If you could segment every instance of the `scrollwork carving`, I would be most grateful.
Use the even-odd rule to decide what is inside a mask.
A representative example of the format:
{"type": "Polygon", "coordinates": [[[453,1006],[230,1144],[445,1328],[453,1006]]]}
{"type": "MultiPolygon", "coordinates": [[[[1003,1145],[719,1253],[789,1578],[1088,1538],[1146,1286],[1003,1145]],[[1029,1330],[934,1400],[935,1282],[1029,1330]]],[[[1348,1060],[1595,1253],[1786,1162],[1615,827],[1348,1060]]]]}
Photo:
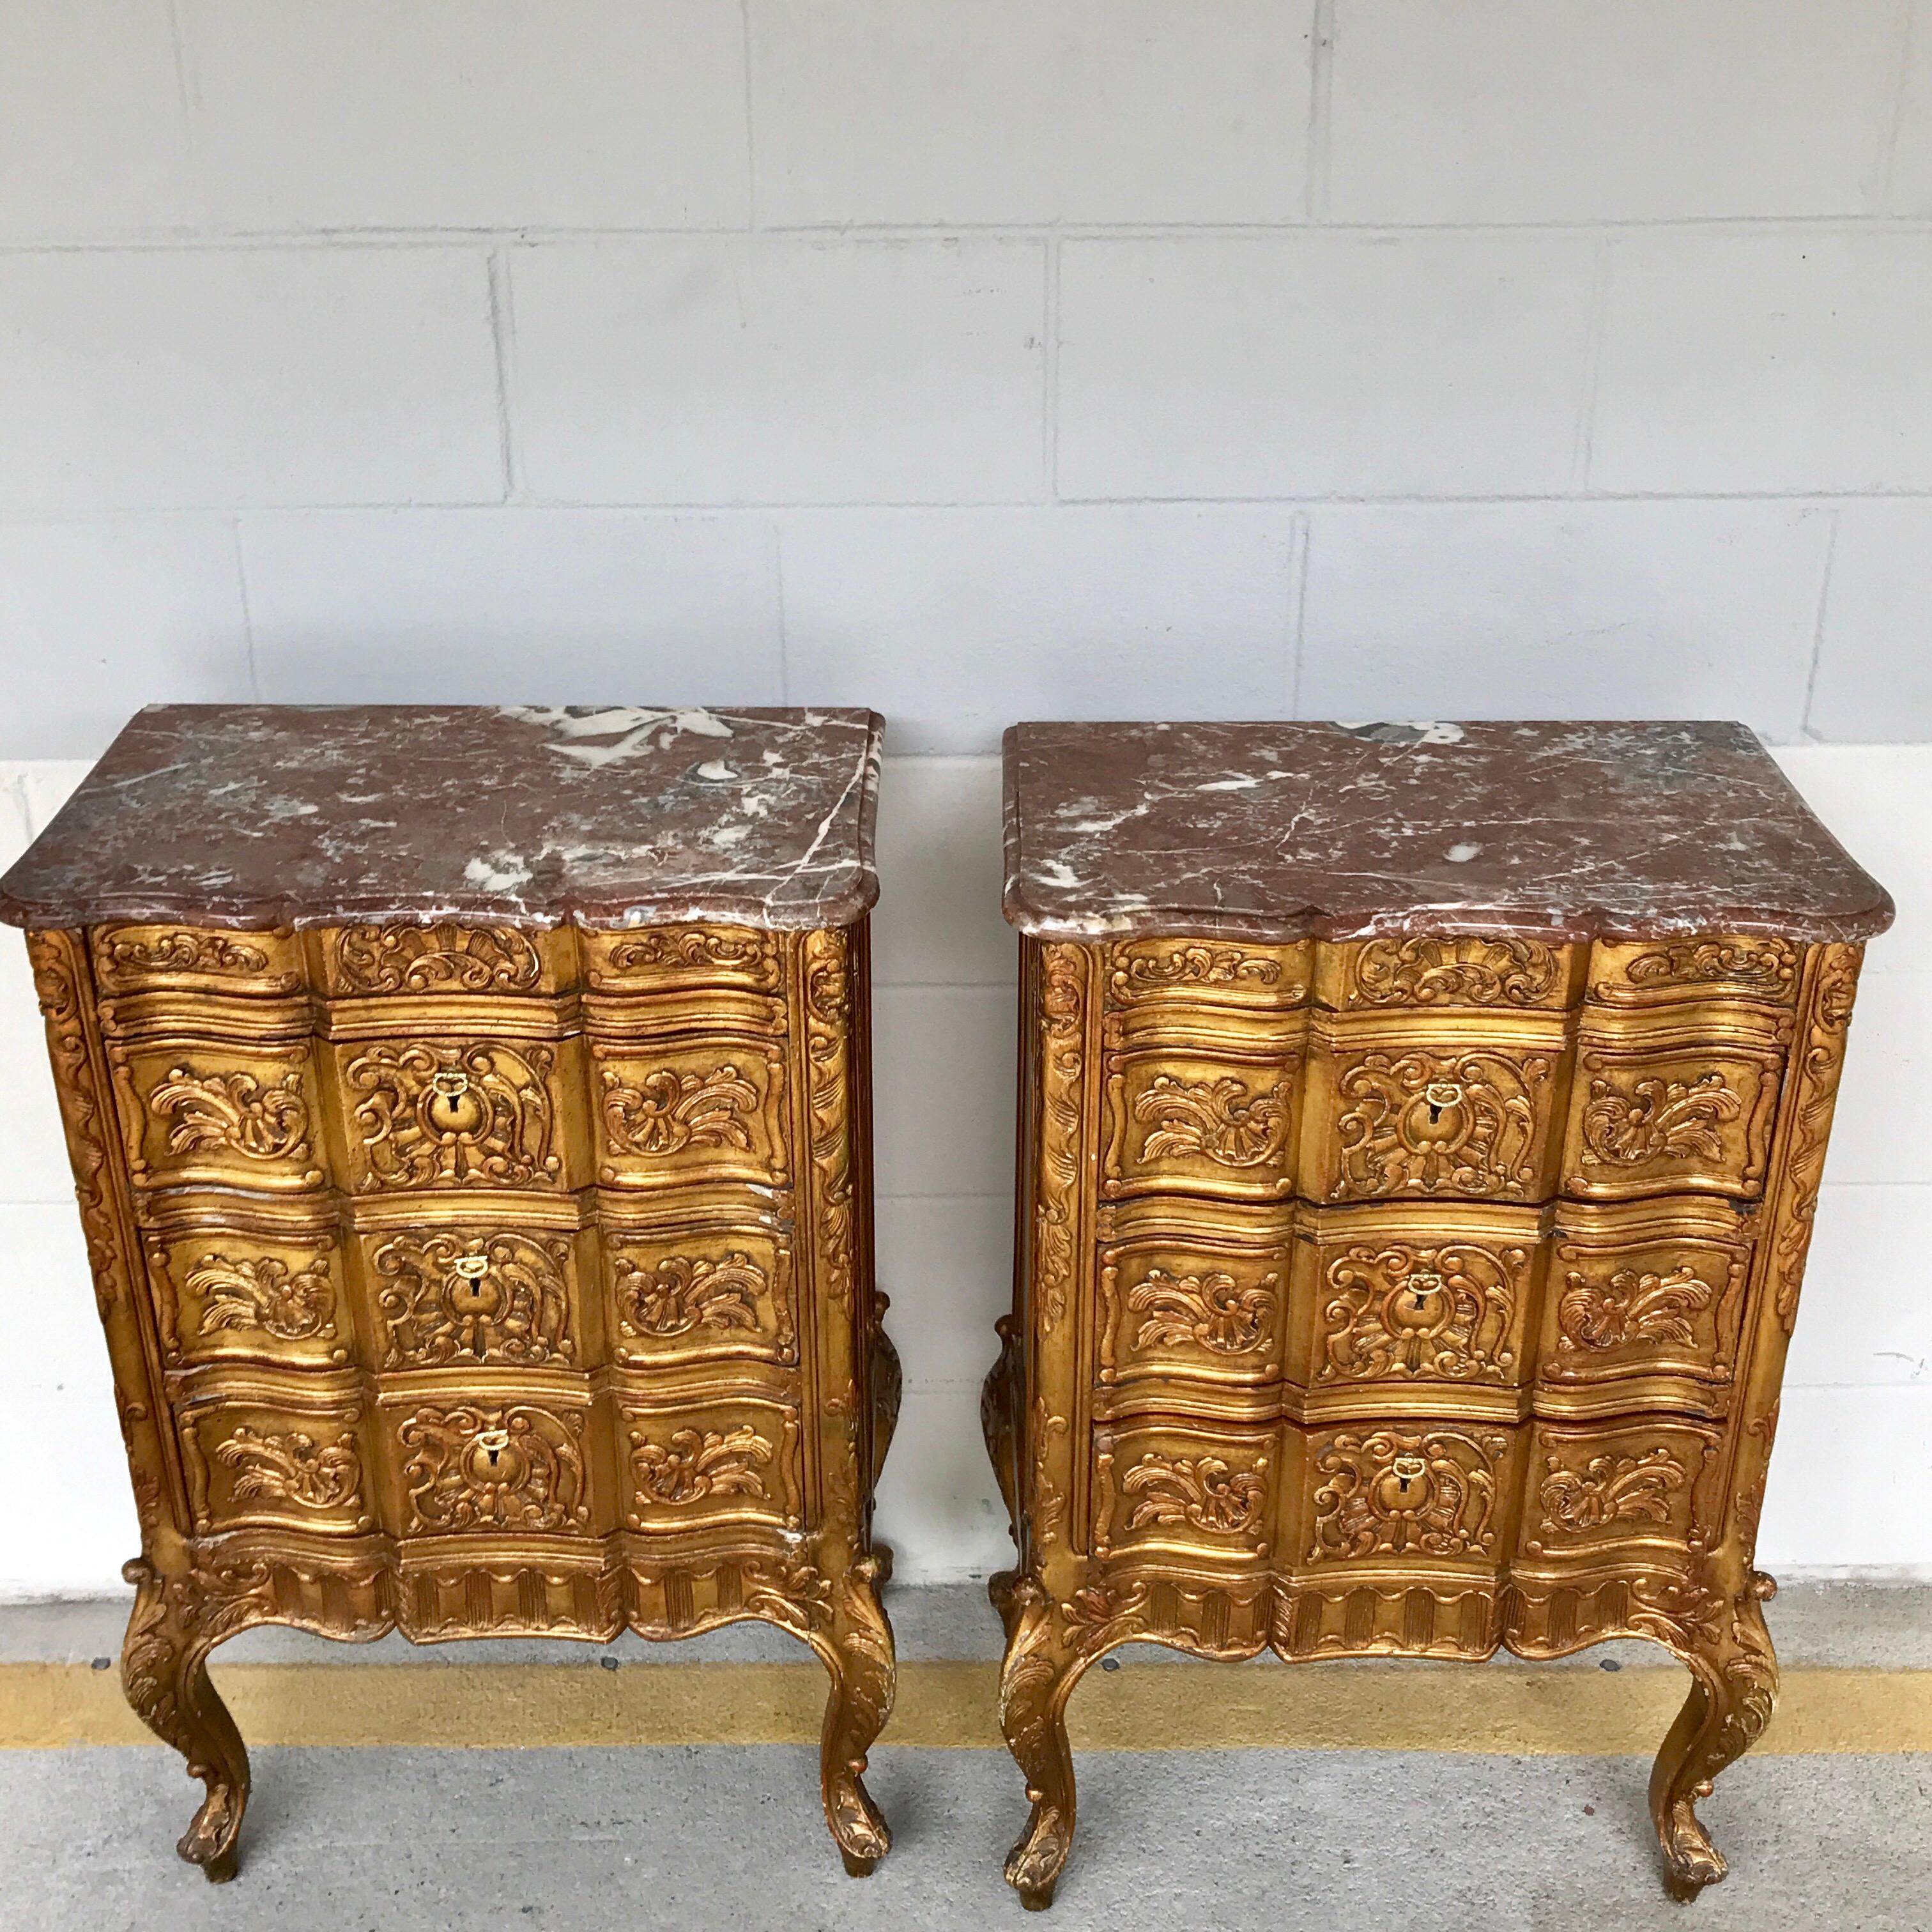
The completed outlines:
{"type": "Polygon", "coordinates": [[[1442,1055],[1418,1048],[1400,1054],[1378,1049],[1363,1054],[1342,1070],[1336,1088],[1343,1106],[1335,1126],[1340,1149],[1340,1174],[1330,1198],[1381,1196],[1411,1190],[1461,1192],[1515,1198],[1527,1198],[1537,1176],[1541,1098],[1552,1077],[1552,1062],[1540,1052],[1514,1057],[1486,1048],[1442,1055]]]}
{"type": "MultiPolygon", "coordinates": [[[[193,974],[212,976],[258,975],[266,972],[270,962],[266,950],[245,940],[217,930],[166,928],[145,937],[124,928],[96,928],[92,934],[94,958],[104,980],[146,974],[193,974]]],[[[291,976],[283,976],[282,984],[293,985],[291,976]]]]}
{"type": "Polygon", "coordinates": [[[411,1508],[412,1533],[492,1529],[550,1533],[580,1528],[590,1522],[581,1444],[583,1419],[574,1412],[566,1418],[530,1403],[496,1407],[466,1402],[450,1407],[426,1406],[400,1425],[398,1438],[406,1456],[401,1474],[411,1508]]]}
{"type": "Polygon", "coordinates": [[[606,1132],[612,1146],[621,1152],[646,1157],[676,1154],[689,1148],[730,1148],[748,1152],[753,1142],[747,1119],[758,1112],[760,1093],[734,1064],[725,1064],[706,1076],[663,1068],[650,1072],[632,1085],[615,1069],[604,1070],[602,1112],[606,1132]]]}
{"type": "Polygon", "coordinates": [[[261,1499],[315,1510],[340,1510],[356,1507],[362,1490],[361,1467],[353,1437],[346,1436],[326,1446],[303,1430],[263,1434],[246,1425],[237,1427],[214,1448],[216,1460],[235,1472],[231,1491],[238,1501],[261,1499]]]}
{"type": "Polygon", "coordinates": [[[1796,977],[1800,950],[1789,941],[1776,938],[1748,939],[1705,938],[1676,942],[1636,954],[1625,964],[1625,978],[1632,986],[1651,990],[1677,986],[1700,986],[1720,982],[1780,996],[1786,992],[1796,977]]]}
{"type": "Polygon", "coordinates": [[[1850,946],[1821,946],[1794,1060],[1791,1120],[1772,1250],[1774,1306],[1781,1329],[1787,1337],[1794,1331],[1801,1287],[1809,1249],[1862,959],[1862,948],[1850,946]]]}
{"type": "Polygon", "coordinates": [[[1624,1268],[1612,1273],[1606,1282],[1574,1270],[1567,1274],[1565,1288],[1557,1307],[1558,1349],[1602,1352],[1640,1342],[1669,1342],[1686,1347],[1694,1346],[1697,1333],[1692,1318],[1710,1309],[1717,1292],[1686,1260],[1663,1274],[1624,1268]]]}
{"type": "Polygon", "coordinates": [[[422,924],[396,922],[344,927],[334,938],[334,953],[338,978],[344,992],[378,994],[452,991],[472,993],[526,992],[540,982],[542,958],[528,935],[512,928],[463,926],[450,921],[422,924]]]}
{"type": "Polygon", "coordinates": [[[1033,1272],[1036,1316],[1044,1336],[1066,1316],[1074,1279],[1075,1231],[1079,1216],[1084,1112],[1088,956],[1082,947],[1064,943],[1040,946],[1039,1016],[1042,1056],[1034,1222],[1033,1272]]]}
{"type": "Polygon", "coordinates": [[[1387,1554],[1453,1557],[1488,1556],[1496,1546],[1498,1466],[1508,1446],[1506,1436],[1478,1430],[1445,1427],[1409,1432],[1393,1428],[1336,1433],[1316,1452],[1313,1463],[1324,1479],[1314,1492],[1313,1538],[1307,1552],[1310,1562],[1387,1554]]]}
{"type": "Polygon", "coordinates": [[[1682,1463],[1666,1449],[1659,1446],[1634,1455],[1600,1454],[1590,1458],[1581,1470],[1572,1469],[1557,1455],[1546,1458],[1546,1473],[1538,1490],[1545,1528],[1576,1537],[1626,1522],[1667,1523],[1671,1514],[1670,1497],[1688,1487],[1690,1478],[1682,1463]]]}
{"type": "Polygon", "coordinates": [[[350,1091],[362,1094],[352,1113],[368,1168],[360,1184],[364,1190],[481,1185],[505,1186],[553,1184],[561,1173],[561,1157],[552,1151],[553,1106],[548,1085],[555,1057],[550,1047],[521,1042],[515,1050],[498,1042],[376,1046],[349,1060],[345,1076],[350,1091]]]}
{"type": "Polygon", "coordinates": [[[295,1342],[333,1332],[334,1298],[329,1261],[320,1256],[298,1270],[272,1256],[231,1258],[212,1251],[192,1264],[184,1280],[184,1290],[200,1304],[199,1332],[202,1336],[234,1330],[260,1330],[279,1340],[295,1342]]]}
{"type": "Polygon", "coordinates": [[[1304,989],[1283,985],[1283,970],[1279,960],[1230,945],[1196,942],[1172,945],[1162,952],[1126,947],[1118,949],[1109,981],[1116,998],[1130,1000],[1139,994],[1189,987],[1281,989],[1286,999],[1298,998],[1304,989]]]}
{"type": "Polygon", "coordinates": [[[771,940],[758,931],[700,927],[652,927],[614,942],[608,955],[609,970],[620,975],[717,969],[763,976],[772,973],[775,964],[771,940]]]}
{"type": "Polygon", "coordinates": [[[1322,1313],[1327,1328],[1319,1380],[1441,1377],[1456,1380],[1508,1381],[1517,1364],[1510,1340],[1517,1304],[1516,1284],[1528,1262],[1528,1251],[1520,1247],[1488,1248],[1472,1241],[1424,1246],[1398,1242],[1356,1244],[1328,1263],[1324,1276],[1332,1294],[1322,1313]]]}
{"type": "Polygon", "coordinates": [[[1532,1007],[1544,1003],[1556,983],[1560,956],[1550,945],[1524,938],[1480,937],[1426,938],[1374,939],[1363,945],[1355,962],[1356,996],[1366,1006],[1393,1007],[1459,1006],[1532,1007]]]}
{"type": "Polygon", "coordinates": [[[503,1230],[473,1232],[452,1228],[390,1235],[374,1248],[370,1260],[378,1282],[376,1301],[386,1329],[383,1368],[444,1366],[463,1358],[476,1363],[542,1366],[574,1361],[576,1346],[570,1331],[568,1276],[572,1249],[568,1237],[503,1230]]]}
{"type": "Polygon", "coordinates": [[[810,1148],[816,1268],[819,1285],[843,1311],[852,1309],[855,1283],[855,1222],[852,1164],[852,1099],[850,1082],[854,1052],[854,990],[850,937],[844,929],[832,928],[808,933],[804,940],[806,1102],[811,1126],[810,1148]]]}
{"type": "Polygon", "coordinates": [[[1720,1128],[1740,1119],[1743,1104],[1719,1070],[1713,1068],[1685,1082],[1658,1076],[1638,1076],[1624,1091],[1608,1077],[1592,1078],[1581,1120],[1583,1144],[1589,1156],[1606,1166],[1633,1167],[1660,1161],[1721,1160],[1725,1150],[1720,1128]]]}

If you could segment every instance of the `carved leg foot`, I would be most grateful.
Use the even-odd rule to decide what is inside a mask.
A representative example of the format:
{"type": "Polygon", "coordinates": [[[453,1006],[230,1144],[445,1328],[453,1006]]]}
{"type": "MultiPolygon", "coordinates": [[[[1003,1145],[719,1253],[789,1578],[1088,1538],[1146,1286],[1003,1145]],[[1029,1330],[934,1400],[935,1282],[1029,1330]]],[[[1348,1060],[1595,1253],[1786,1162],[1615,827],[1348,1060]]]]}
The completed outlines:
{"type": "Polygon", "coordinates": [[[1695,1802],[1711,1793],[1716,1776],[1761,1736],[1773,1712],[1778,1682],[1775,1660],[1760,1605],[1775,1588],[1769,1577],[1754,1574],[1708,1642],[1685,1658],[1696,1681],[1656,1760],[1649,1787],[1650,1808],[1664,1856],[1665,1889],[1673,1899],[1687,1903],[1726,1875],[1726,1865],[1694,1813],[1695,1802]]]}
{"type": "Polygon", "coordinates": [[[868,1876],[891,1846],[891,1832],[862,1783],[868,1750],[884,1725],[892,1705],[895,1665],[893,1640],[878,1595],[884,1568],[876,1556],[856,1562],[846,1574],[826,1640],[818,1648],[833,1678],[822,1736],[821,1774],[825,1814],[850,1876],[868,1876]]]}
{"type": "Polygon", "coordinates": [[[995,1580],[992,1593],[1007,1627],[1008,1642],[1000,1684],[1000,1720],[1009,1748],[1025,1776],[1031,1810],[1025,1830],[1005,1862],[1005,1876],[1029,1910],[1044,1910],[1052,1904],[1057,1882],[1070,1850],[1076,1818],[1075,1780],[1065,1722],[1066,1703],[1088,1660],[1071,1654],[1054,1636],[1054,1608],[1036,1580],[1006,1574],[995,1580]]]}
{"type": "Polygon", "coordinates": [[[233,1720],[208,1678],[205,1660],[215,1638],[205,1627],[196,1586],[187,1577],[164,1577],[143,1560],[128,1564],[123,1574],[138,1590],[122,1658],[123,1684],[130,1703],[147,1726],[184,1756],[190,1774],[204,1781],[208,1795],[178,1847],[182,1858],[201,1867],[211,1882],[226,1882],[236,1874],[238,1835],[250,1789],[250,1771],[246,1750],[233,1720]]]}

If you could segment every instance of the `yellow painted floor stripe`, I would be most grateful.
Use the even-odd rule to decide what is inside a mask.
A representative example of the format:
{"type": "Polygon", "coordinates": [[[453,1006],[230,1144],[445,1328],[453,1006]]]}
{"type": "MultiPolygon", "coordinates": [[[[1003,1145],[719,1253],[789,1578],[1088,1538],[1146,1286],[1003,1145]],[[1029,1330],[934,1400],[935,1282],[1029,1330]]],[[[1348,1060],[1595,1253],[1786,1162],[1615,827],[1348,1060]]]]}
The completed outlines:
{"type": "MultiPolygon", "coordinates": [[[[1247,1670],[1149,1666],[1088,1675],[1073,1700],[1070,1723],[1076,1744],[1088,1749],[1352,1748],[1556,1756],[1652,1754],[1678,1710],[1688,1679],[1676,1669],[1438,1667],[1365,1663],[1247,1670]]],[[[246,1738],[256,1744],[511,1748],[578,1745],[816,1743],[828,1682],[818,1664],[804,1663],[632,1665],[613,1672],[593,1666],[274,1664],[215,1665],[212,1673],[246,1738]]],[[[1803,1668],[1786,1672],[1777,1718],[1758,1750],[1777,1754],[1932,1752],[1932,1671],[1803,1668]]],[[[77,1664],[0,1664],[0,1749],[152,1744],[122,1700],[117,1675],[77,1664]]],[[[995,1666],[980,1662],[911,1662],[900,1667],[898,1705],[884,1742],[926,1748],[998,1748],[995,1666]]]]}

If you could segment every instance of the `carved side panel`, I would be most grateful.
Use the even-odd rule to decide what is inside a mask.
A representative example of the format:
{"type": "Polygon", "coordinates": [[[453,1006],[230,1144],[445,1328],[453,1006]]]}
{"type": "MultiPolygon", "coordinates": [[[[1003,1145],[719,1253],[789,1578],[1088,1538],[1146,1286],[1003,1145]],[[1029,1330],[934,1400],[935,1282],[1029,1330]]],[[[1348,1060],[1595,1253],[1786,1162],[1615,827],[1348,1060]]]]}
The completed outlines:
{"type": "Polygon", "coordinates": [[[106,1064],[92,1008],[92,989],[82,934],[76,932],[32,932],[26,943],[46,1036],[99,1312],[112,1366],[117,1412],[126,1449],[145,1550],[153,1554],[159,1532],[179,1522],[184,1501],[178,1471],[163,1431],[165,1424],[144,1327],[148,1320],[137,1290],[142,1267],[129,1204],[106,1064]]]}
{"type": "Polygon", "coordinates": [[[465,926],[450,920],[425,924],[407,922],[335,927],[322,935],[325,982],[328,992],[335,996],[528,993],[554,991],[560,976],[554,956],[569,943],[568,934],[530,934],[511,927],[465,926]]]}

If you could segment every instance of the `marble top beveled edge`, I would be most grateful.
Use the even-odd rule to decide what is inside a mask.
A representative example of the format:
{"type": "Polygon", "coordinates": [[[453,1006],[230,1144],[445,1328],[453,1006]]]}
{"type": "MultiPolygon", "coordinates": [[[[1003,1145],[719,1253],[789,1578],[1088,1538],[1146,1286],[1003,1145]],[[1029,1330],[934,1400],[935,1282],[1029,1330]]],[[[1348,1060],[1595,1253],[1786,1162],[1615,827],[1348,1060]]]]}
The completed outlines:
{"type": "Polygon", "coordinates": [[[874,836],[884,720],[867,709],[587,706],[152,706],[136,716],[0,884],[0,922],[40,928],[152,920],[238,930],[302,929],[344,922],[469,923],[610,930],[696,922],[807,931],[854,923],[878,901],[874,836]],[[214,780],[191,754],[196,731],[245,736],[256,730],[262,767],[214,780]],[[308,727],[341,736],[309,770],[272,763],[308,727]],[[438,730],[466,740],[478,768],[455,773],[437,766],[438,730]],[[365,812],[344,826],[346,804],[365,812]]]}
{"type": "MultiPolygon", "coordinates": [[[[1894,916],[1892,898],[1823,825],[1748,728],[1730,721],[1486,721],[1462,724],[1340,725],[1321,722],[1030,722],[1011,726],[1004,737],[1004,916],[1032,937],[1088,943],[1138,937],[1239,938],[1262,943],[1466,934],[1517,936],[1557,942],[1659,938],[1720,932],[1813,941],[1861,942],[1886,930],[1894,916]],[[1107,748],[1144,745],[1157,732],[1215,746],[1297,740],[1323,750],[1316,763],[1333,766],[1334,747],[1316,734],[1340,734],[1357,745],[1440,760],[1451,747],[1503,739],[1549,740],[1570,756],[1594,738],[1618,751],[1665,752],[1688,766],[1708,752],[1708,770],[1687,772],[1709,784],[1734,775],[1760,812],[1709,832],[1717,860],[1704,883],[1644,877],[1646,838],[1666,844],[1695,826],[1667,830],[1639,814],[1604,877],[1566,893],[1555,884],[1484,879],[1482,869],[1441,880],[1404,874],[1379,850],[1376,866],[1276,864],[1276,895],[1252,890],[1268,866],[1246,864],[1266,842],[1265,822],[1240,827],[1244,843],[1228,854],[1229,866],[1246,866],[1249,904],[1208,900],[1202,889],[1228,826],[1204,826],[1184,863],[1162,844],[1131,864],[1134,840],[1118,831],[1144,823],[1144,796],[1124,782],[1108,794],[1107,748]],[[1053,783],[1027,767],[1053,734],[1076,741],[1076,755],[1099,752],[1078,802],[1088,810],[1078,834],[1094,838],[1079,872],[1067,865],[1040,807],[1053,783]],[[1755,828],[1766,848],[1755,868],[1722,855],[1723,838],[1742,839],[1743,824],[1755,828]],[[1778,874],[1768,848],[1784,841],[1808,873],[1778,874]]],[[[1420,814],[1400,828],[1405,834],[1450,841],[1470,814],[1452,808],[1430,822],[1420,814]]],[[[1491,821],[1508,826],[1510,800],[1478,782],[1451,802],[1486,805],[1491,821]]],[[[1115,758],[1114,781],[1132,781],[1131,757],[1115,758]]],[[[1226,778],[1196,780],[1205,792],[1234,789],[1226,778]]],[[[1298,807],[1318,812],[1322,800],[1304,796],[1298,807]]],[[[1065,797],[1043,802],[1064,817],[1065,797]]],[[[1360,824],[1375,826],[1373,800],[1360,824]]]]}

